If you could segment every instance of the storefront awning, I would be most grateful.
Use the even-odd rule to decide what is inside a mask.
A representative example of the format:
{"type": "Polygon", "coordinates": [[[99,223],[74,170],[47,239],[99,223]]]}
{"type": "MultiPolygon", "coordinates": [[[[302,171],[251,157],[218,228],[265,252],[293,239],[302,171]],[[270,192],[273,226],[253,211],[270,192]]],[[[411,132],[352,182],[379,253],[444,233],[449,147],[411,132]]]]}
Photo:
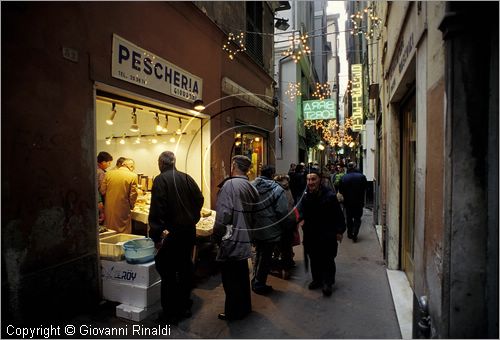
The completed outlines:
{"type": "Polygon", "coordinates": [[[252,105],[266,112],[270,115],[274,114],[275,108],[271,105],[235,82],[225,76],[222,80],[221,88],[223,92],[229,95],[235,95],[239,99],[250,105],[252,105]]]}

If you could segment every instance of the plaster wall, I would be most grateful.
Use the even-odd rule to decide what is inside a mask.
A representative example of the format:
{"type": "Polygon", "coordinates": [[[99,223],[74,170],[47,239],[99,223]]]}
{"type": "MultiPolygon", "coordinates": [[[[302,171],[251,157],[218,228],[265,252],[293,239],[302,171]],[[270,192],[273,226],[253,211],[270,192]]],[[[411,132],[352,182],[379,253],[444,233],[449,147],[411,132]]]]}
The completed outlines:
{"type": "MultiPolygon", "coordinates": [[[[426,156],[426,172],[425,185],[426,189],[425,206],[425,228],[423,258],[419,284],[416,292],[419,296],[428,295],[429,309],[434,320],[433,327],[442,328],[438,320],[442,320],[443,279],[444,243],[445,233],[443,215],[444,208],[443,201],[445,195],[444,186],[444,166],[445,124],[445,104],[446,98],[444,72],[444,48],[442,34],[437,28],[444,14],[444,4],[437,2],[429,2],[427,6],[428,23],[427,40],[427,84],[426,88],[427,104],[427,118],[426,137],[428,141],[426,156]]],[[[441,332],[436,329],[432,331],[438,334],[441,332]]]]}
{"type": "Polygon", "coordinates": [[[386,208],[387,244],[388,252],[387,257],[389,269],[400,269],[400,260],[399,256],[400,250],[400,164],[400,124],[397,106],[391,104],[388,113],[385,118],[387,137],[386,141],[387,145],[387,163],[386,174],[387,178],[386,197],[387,201],[386,208]]]}

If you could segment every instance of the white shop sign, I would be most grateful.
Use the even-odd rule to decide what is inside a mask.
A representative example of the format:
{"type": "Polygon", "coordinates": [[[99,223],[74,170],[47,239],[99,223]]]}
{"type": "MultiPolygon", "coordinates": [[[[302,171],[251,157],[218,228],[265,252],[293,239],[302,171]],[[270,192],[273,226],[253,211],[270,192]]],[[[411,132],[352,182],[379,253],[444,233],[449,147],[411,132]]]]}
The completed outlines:
{"type": "Polygon", "coordinates": [[[193,103],[196,99],[202,99],[202,79],[165,60],[142,48],[141,48],[113,33],[112,66],[112,76],[119,79],[144,87],[193,103]]]}

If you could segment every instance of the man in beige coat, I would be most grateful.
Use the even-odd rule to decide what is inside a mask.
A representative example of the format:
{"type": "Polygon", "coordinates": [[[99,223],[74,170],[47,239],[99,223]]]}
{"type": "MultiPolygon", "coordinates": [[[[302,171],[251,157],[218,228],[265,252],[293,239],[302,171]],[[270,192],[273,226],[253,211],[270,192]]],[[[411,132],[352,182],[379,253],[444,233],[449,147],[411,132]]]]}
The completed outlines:
{"type": "Polygon", "coordinates": [[[131,159],[126,159],[118,169],[107,172],[100,188],[101,193],[105,194],[105,224],[107,228],[115,230],[119,233],[131,234],[131,209],[133,209],[138,195],[137,188],[138,182],[137,175],[133,172],[135,168],[135,162],[131,159]]]}

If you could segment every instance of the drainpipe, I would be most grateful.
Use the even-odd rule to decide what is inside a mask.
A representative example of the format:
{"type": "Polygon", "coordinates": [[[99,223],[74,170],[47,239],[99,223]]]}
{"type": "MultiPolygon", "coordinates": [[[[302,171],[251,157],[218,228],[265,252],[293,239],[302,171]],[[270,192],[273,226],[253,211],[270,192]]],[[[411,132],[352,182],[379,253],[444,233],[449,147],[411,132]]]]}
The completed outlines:
{"type": "Polygon", "coordinates": [[[278,139],[280,143],[280,157],[277,157],[277,160],[283,160],[283,96],[282,73],[282,66],[283,62],[290,56],[286,56],[278,60],[279,67],[278,80],[278,82],[280,91],[279,94],[279,98],[278,121],[278,139]]]}

